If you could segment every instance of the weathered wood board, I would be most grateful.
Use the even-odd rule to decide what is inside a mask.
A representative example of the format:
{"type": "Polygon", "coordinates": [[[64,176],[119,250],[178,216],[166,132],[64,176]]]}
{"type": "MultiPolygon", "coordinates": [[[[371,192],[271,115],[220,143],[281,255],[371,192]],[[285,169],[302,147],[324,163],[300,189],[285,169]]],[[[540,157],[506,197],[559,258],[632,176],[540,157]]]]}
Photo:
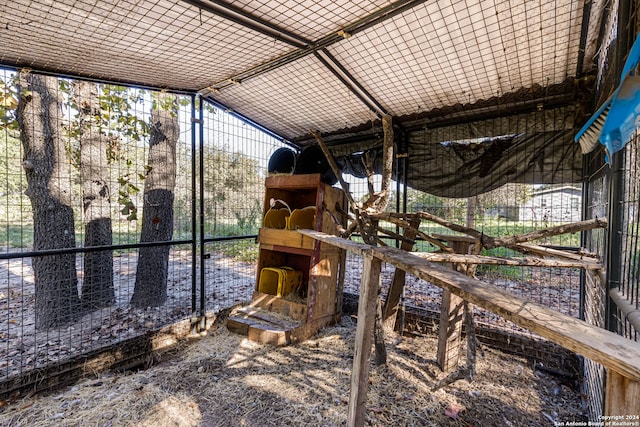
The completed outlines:
{"type": "Polygon", "coordinates": [[[392,247],[372,247],[367,245],[309,230],[299,230],[303,234],[359,254],[372,253],[374,257],[397,266],[416,276],[445,289],[467,301],[493,312],[547,339],[588,358],[634,381],[640,380],[640,344],[611,332],[518,297],[487,283],[424,260],[419,257],[392,247]]]}

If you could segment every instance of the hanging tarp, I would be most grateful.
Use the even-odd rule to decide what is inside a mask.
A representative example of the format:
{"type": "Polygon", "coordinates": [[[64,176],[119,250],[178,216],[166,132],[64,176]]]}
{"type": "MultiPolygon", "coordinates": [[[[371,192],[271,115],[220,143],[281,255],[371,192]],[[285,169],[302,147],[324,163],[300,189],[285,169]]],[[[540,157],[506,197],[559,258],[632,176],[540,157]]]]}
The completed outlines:
{"type": "Polygon", "coordinates": [[[521,183],[556,184],[570,182],[580,178],[582,169],[582,161],[579,147],[573,143],[571,130],[519,134],[514,136],[488,139],[483,142],[466,144],[458,143],[423,144],[415,140],[411,142],[409,151],[410,157],[407,173],[407,182],[410,187],[442,197],[467,197],[493,190],[507,183],[521,183]]]}
{"type": "MultiPolygon", "coordinates": [[[[399,150],[407,153],[407,184],[412,188],[443,197],[466,197],[490,191],[507,183],[556,184],[579,181],[582,174],[582,157],[578,145],[573,142],[574,126],[574,111],[572,107],[563,107],[509,116],[431,129],[427,128],[410,131],[408,137],[408,147],[399,150]]],[[[365,162],[377,174],[381,173],[381,146],[379,141],[366,141],[335,149],[342,171],[358,177],[366,176],[365,162]],[[351,154],[344,155],[349,149],[351,154]]]]}

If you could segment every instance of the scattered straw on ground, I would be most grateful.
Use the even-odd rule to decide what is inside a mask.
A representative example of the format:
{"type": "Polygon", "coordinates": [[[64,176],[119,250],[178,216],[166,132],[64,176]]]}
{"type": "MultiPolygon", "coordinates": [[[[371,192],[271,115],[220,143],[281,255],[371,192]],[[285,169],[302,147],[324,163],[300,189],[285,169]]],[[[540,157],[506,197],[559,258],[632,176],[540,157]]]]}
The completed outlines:
{"type": "MultiPolygon", "coordinates": [[[[55,393],[24,398],[0,408],[0,425],[17,426],[134,426],[138,427],[245,426],[340,426],[346,423],[355,326],[348,317],[339,325],[325,329],[317,336],[303,343],[279,348],[255,343],[230,332],[223,326],[215,326],[206,337],[195,339],[164,355],[156,365],[144,371],[106,374],[87,379],[55,393]]],[[[388,366],[383,368],[372,367],[367,404],[367,426],[538,426],[553,425],[553,421],[583,420],[577,391],[544,373],[534,371],[526,360],[485,349],[484,356],[478,358],[477,375],[473,382],[460,381],[435,392],[429,389],[442,376],[435,364],[436,337],[399,338],[388,346],[388,366]]]]}

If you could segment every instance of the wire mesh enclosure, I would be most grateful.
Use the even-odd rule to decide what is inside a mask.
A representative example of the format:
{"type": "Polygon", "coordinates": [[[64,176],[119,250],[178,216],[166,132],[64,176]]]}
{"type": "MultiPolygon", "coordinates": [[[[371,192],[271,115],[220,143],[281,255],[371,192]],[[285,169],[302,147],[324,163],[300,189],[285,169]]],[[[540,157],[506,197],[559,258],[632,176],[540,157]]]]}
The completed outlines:
{"type": "Polygon", "coordinates": [[[106,349],[127,348],[115,361],[124,366],[140,364],[151,346],[144,337],[170,325],[181,325],[185,331],[204,329],[206,316],[251,297],[255,278],[255,235],[259,226],[266,164],[270,153],[283,145],[272,137],[193,96],[8,71],[1,73],[3,104],[11,108],[3,109],[0,179],[3,217],[0,229],[0,292],[2,299],[0,362],[4,394],[38,380],[38,376],[59,375],[106,349]]]}
{"type": "MultiPolygon", "coordinates": [[[[30,371],[62,364],[132,340],[180,321],[195,329],[205,327],[206,314],[249,301],[255,287],[257,249],[254,239],[261,222],[267,159],[283,144],[269,135],[237,119],[205,101],[189,95],[161,93],[146,90],[3,71],[4,97],[17,100],[27,84],[35,97],[39,89],[57,105],[48,121],[56,124],[56,134],[51,138],[52,152],[64,167],[49,177],[51,185],[68,196],[59,209],[67,214],[66,224],[56,219],[58,226],[39,225],[38,208],[43,204],[30,191],[37,183],[29,174],[29,163],[40,158],[25,136],[35,133],[41,123],[27,120],[26,105],[6,114],[3,125],[3,192],[5,219],[2,225],[3,239],[4,301],[2,361],[6,380],[30,371]],[[54,293],[38,285],[67,282],[54,293]],[[41,236],[59,232],[47,243],[41,236]],[[52,297],[39,301],[44,291],[52,297]],[[145,288],[145,280],[155,284],[145,288]]],[[[461,191],[474,195],[462,198],[436,196],[396,183],[389,205],[389,210],[425,211],[500,237],[581,219],[582,197],[578,176],[566,175],[566,185],[509,184],[483,194],[473,187],[461,191]]],[[[477,276],[511,292],[573,316],[579,315],[580,273],[574,269],[494,267],[480,267],[477,276]]],[[[440,310],[441,289],[410,276],[404,298],[406,305],[435,313],[440,310]]],[[[507,334],[529,334],[488,311],[475,309],[478,322],[507,334]]],[[[345,291],[358,294],[361,263],[354,259],[348,263],[345,291]]],[[[446,228],[424,222],[421,230],[444,241],[454,238],[446,228]]],[[[580,247],[577,235],[551,238],[543,243],[556,247],[580,247]]],[[[363,179],[352,178],[351,191],[357,197],[364,197],[368,190],[363,179]]],[[[436,248],[423,241],[416,250],[433,252],[436,248]]],[[[486,255],[516,256],[515,251],[495,251],[486,255]]],[[[384,283],[388,286],[392,271],[387,271],[384,283]]]]}
{"type": "MultiPolygon", "coordinates": [[[[554,185],[508,184],[494,191],[467,198],[449,198],[437,196],[407,188],[406,193],[406,212],[428,212],[455,223],[475,228],[490,236],[504,237],[566,223],[578,221],[582,214],[582,191],[579,185],[570,180],[566,185],[554,185]]],[[[581,273],[579,269],[574,268],[499,266],[479,266],[475,276],[511,293],[574,317],[580,317],[581,273]]],[[[408,309],[419,308],[435,316],[439,313],[443,289],[412,276],[406,278],[404,302],[408,309]]],[[[503,334],[516,334],[538,339],[536,335],[488,311],[475,308],[476,321],[484,326],[498,330],[503,334]]],[[[447,243],[459,241],[462,237],[443,226],[423,220],[420,230],[447,243]]],[[[578,251],[581,246],[579,234],[553,236],[539,243],[546,246],[578,251]]],[[[514,250],[503,248],[482,251],[482,255],[516,258],[526,256],[514,250]]],[[[420,239],[414,249],[423,252],[436,252],[441,249],[420,239]]],[[[356,293],[359,278],[356,271],[346,285],[345,291],[356,293]]],[[[388,268],[384,277],[382,294],[385,295],[391,282],[394,269],[388,268]]],[[[390,202],[390,209],[395,210],[395,199],[390,202]]],[[[391,245],[395,245],[395,241],[386,241],[391,245]]]]}
{"type": "MultiPolygon", "coordinates": [[[[615,153],[597,140],[575,143],[576,130],[608,100],[621,82],[620,73],[639,30],[637,0],[502,2],[427,2],[419,0],[344,2],[156,0],[153,4],[139,0],[37,2],[21,0],[2,13],[5,42],[0,59],[0,72],[0,395],[7,396],[24,388],[50,388],[105,365],[126,369],[150,364],[150,350],[172,344],[180,337],[206,331],[209,319],[226,309],[250,302],[257,292],[258,244],[266,205],[265,182],[275,152],[292,149],[296,174],[306,153],[309,165],[321,164],[319,146],[331,152],[350,183],[350,194],[364,206],[381,182],[364,179],[382,174],[388,133],[393,134],[393,182],[386,213],[421,214],[416,242],[389,233],[379,241],[397,248],[410,241],[415,252],[506,259],[514,264],[447,261],[447,266],[494,286],[516,302],[518,297],[638,342],[640,337],[640,213],[639,138],[637,133],[615,153]],[[514,265],[529,254],[514,245],[483,247],[483,238],[501,239],[587,220],[598,226],[572,233],[546,234],[536,240],[539,249],[571,254],[564,262],[514,265]],[[434,217],[468,229],[455,232],[434,217]]],[[[537,361],[548,356],[564,375],[581,377],[586,409],[594,420],[605,411],[607,369],[589,359],[581,360],[582,373],[564,359],[569,351],[487,309],[472,307],[478,338],[537,361]]],[[[451,291],[408,274],[401,296],[401,315],[447,316],[451,291]]],[[[357,295],[362,285],[362,259],[351,254],[330,272],[344,274],[344,292],[357,295]]],[[[381,297],[388,299],[395,271],[389,264],[383,270],[381,297]]],[[[413,332],[435,332],[439,326],[436,320],[419,324],[413,332]]],[[[339,298],[322,301],[340,311],[341,282],[333,290],[339,298]]],[[[389,215],[378,225],[401,233],[389,215]]],[[[345,200],[335,208],[346,219],[345,200]]]]}
{"type": "MultiPolygon", "coordinates": [[[[608,217],[610,221],[608,230],[593,230],[584,234],[583,246],[588,250],[597,254],[606,267],[606,278],[586,275],[584,279],[583,294],[581,306],[583,319],[591,324],[614,331],[634,341],[638,341],[637,329],[629,321],[629,313],[638,309],[638,279],[634,272],[638,270],[637,249],[637,211],[638,207],[636,166],[638,137],[637,132],[622,150],[615,153],[605,153],[601,145],[584,156],[585,186],[585,218],[608,217]]],[[[600,106],[621,82],[621,71],[630,46],[639,33],[637,5],[629,1],[612,2],[610,10],[603,20],[601,50],[597,60],[596,95],[596,104],[600,106]]],[[[583,372],[583,392],[588,397],[584,402],[591,418],[596,419],[605,409],[607,376],[605,368],[585,357],[583,372]]]]}
{"type": "Polygon", "coordinates": [[[616,289],[610,291],[611,298],[615,300],[616,308],[612,314],[614,318],[615,328],[620,334],[634,341],[639,341],[640,335],[638,317],[633,318],[633,312],[637,313],[640,308],[640,274],[638,270],[640,266],[639,260],[640,252],[639,241],[640,237],[639,222],[640,206],[639,202],[640,178],[638,170],[640,157],[638,151],[639,139],[637,135],[624,149],[624,163],[622,172],[625,178],[623,184],[621,211],[623,225],[621,229],[622,250],[618,259],[620,267],[620,283],[616,289]]]}

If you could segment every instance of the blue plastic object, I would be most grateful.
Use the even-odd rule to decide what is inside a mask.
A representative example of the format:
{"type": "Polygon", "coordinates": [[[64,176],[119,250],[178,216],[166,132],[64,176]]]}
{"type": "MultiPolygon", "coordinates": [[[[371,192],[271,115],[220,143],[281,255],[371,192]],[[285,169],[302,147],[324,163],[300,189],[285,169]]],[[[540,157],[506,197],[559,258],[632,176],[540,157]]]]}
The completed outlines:
{"type": "Polygon", "coordinates": [[[598,140],[605,147],[607,154],[607,161],[610,162],[612,154],[623,148],[628,142],[640,123],[640,76],[635,75],[637,66],[640,61],[640,37],[637,37],[634,43],[623,68],[620,84],[612,95],[598,110],[581,129],[575,137],[575,141],[579,141],[586,133],[593,132],[592,127],[599,126],[603,116],[604,118],[598,140]]]}

